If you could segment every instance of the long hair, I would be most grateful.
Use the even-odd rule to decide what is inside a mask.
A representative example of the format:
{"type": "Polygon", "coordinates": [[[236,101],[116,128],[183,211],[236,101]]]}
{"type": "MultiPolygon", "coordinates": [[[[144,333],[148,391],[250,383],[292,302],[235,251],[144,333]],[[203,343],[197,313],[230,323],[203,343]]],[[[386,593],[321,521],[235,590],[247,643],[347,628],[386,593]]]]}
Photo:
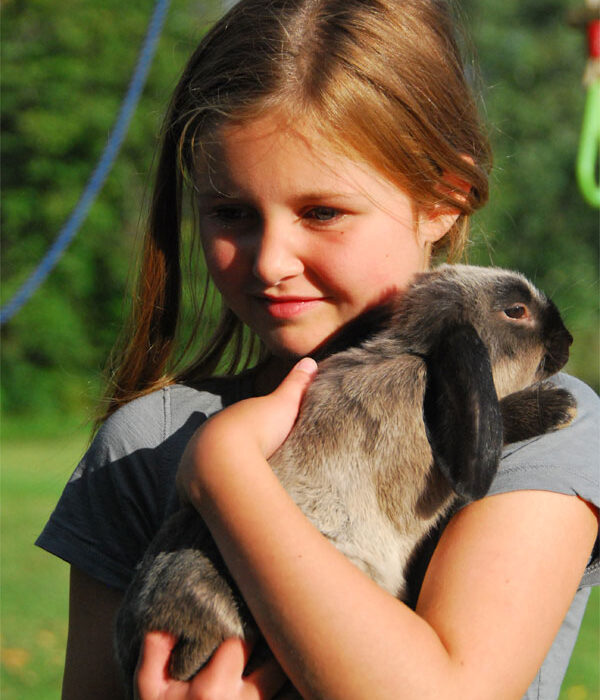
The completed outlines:
{"type": "MultiPolygon", "coordinates": [[[[175,351],[182,295],[181,232],[183,194],[190,193],[193,207],[194,182],[199,168],[206,167],[207,145],[219,138],[219,131],[225,124],[242,123],[276,111],[294,122],[308,124],[325,138],[332,149],[370,165],[410,196],[417,210],[433,211],[435,207],[451,207],[461,212],[456,223],[436,247],[446,247],[449,259],[458,259],[466,241],[469,215],[487,201],[490,150],[465,74],[454,31],[454,22],[448,3],[442,0],[241,0],[205,36],[189,61],[174,92],[164,124],[161,149],[129,334],[122,350],[116,354],[110,378],[108,414],[127,401],[177,380],[192,383],[217,371],[233,373],[261,354],[261,344],[229,310],[223,309],[220,322],[186,368],[176,369],[175,351]]],[[[205,335],[201,317],[189,336],[205,335]]]]}

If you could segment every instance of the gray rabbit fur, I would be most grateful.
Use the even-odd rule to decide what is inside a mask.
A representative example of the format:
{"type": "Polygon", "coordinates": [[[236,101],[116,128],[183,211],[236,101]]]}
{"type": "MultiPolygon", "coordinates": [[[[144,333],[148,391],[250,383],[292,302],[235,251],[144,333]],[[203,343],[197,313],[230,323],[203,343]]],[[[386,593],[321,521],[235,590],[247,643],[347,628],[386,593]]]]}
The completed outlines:
{"type": "MultiPolygon", "coordinates": [[[[554,304],[521,275],[501,269],[459,265],[444,265],[417,276],[413,284],[395,301],[362,316],[328,346],[328,355],[319,364],[319,373],[306,394],[294,430],[269,462],[280,480],[308,518],[345,555],[387,591],[403,599],[406,567],[420,542],[458,500],[484,497],[496,472],[503,444],[531,437],[569,424],[576,411],[573,396],[544,380],[565,365],[572,340],[554,304]]],[[[224,638],[255,635],[254,623],[226,569],[203,521],[189,505],[167,520],[146,553],[125,596],[116,624],[116,651],[130,689],[144,634],[151,630],[166,630],[180,639],[171,656],[170,671],[174,678],[189,679],[200,669],[224,638]]]]}

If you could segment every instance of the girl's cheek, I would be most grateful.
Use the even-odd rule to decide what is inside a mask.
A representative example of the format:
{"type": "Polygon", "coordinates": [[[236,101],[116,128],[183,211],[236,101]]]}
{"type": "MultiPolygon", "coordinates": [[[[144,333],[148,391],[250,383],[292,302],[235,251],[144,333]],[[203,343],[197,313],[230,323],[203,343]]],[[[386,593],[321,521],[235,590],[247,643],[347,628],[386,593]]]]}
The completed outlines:
{"type": "Polygon", "coordinates": [[[212,238],[208,241],[204,241],[203,245],[206,259],[209,270],[213,275],[218,275],[234,268],[238,266],[241,261],[241,252],[238,246],[233,242],[229,240],[212,238]]]}

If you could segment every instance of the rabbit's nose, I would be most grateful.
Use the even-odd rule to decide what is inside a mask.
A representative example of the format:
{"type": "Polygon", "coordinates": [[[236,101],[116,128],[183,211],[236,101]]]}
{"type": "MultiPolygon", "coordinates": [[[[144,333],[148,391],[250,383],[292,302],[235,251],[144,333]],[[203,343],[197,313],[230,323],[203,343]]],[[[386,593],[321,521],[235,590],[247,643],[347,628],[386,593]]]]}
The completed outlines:
{"type": "Polygon", "coordinates": [[[565,326],[555,305],[550,301],[545,315],[543,331],[546,340],[546,353],[543,360],[544,368],[545,372],[549,375],[553,374],[558,371],[567,363],[569,356],[569,349],[573,341],[573,337],[565,326]]]}

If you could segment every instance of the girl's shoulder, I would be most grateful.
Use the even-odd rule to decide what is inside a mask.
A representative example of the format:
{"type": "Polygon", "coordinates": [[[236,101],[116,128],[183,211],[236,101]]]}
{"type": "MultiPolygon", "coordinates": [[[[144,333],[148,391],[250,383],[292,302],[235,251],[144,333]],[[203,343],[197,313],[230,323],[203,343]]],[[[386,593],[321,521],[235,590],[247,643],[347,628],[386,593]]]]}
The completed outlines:
{"type": "Polygon", "coordinates": [[[588,502],[600,507],[600,398],[589,386],[572,376],[561,373],[552,378],[553,383],[570,391],[577,401],[577,413],[572,423],[564,428],[524,441],[508,445],[504,449],[499,469],[487,495],[519,490],[544,490],[578,496],[588,502]]]}
{"type": "Polygon", "coordinates": [[[247,373],[236,376],[211,378],[192,386],[181,384],[172,384],[137,398],[123,405],[108,418],[100,428],[93,442],[98,447],[103,448],[120,444],[128,450],[144,447],[149,448],[156,447],[165,441],[169,436],[187,426],[198,426],[209,417],[223,408],[250,395],[252,387],[252,378],[247,373]]]}

